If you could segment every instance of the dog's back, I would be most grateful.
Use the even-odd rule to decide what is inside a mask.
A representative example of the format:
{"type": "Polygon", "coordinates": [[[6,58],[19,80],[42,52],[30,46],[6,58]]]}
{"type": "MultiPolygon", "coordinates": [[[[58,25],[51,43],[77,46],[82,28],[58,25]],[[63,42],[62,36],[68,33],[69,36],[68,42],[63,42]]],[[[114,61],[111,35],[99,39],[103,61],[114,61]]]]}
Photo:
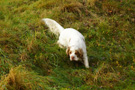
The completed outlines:
{"type": "Polygon", "coordinates": [[[82,44],[85,44],[85,40],[82,34],[76,30],[72,28],[68,28],[66,29],[60,34],[59,39],[60,42],[63,43],[64,46],[67,47],[70,45],[73,45],[74,44],[81,48],[81,47],[85,47],[86,46],[82,44]],[[80,44],[79,45],[79,43],[80,43],[80,44]]]}

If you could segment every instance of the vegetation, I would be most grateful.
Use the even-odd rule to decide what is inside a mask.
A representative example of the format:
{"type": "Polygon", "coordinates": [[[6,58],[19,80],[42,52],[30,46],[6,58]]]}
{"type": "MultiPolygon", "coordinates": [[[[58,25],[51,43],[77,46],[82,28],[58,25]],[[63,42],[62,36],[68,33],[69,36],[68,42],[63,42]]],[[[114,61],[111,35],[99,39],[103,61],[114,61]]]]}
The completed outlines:
{"type": "Polygon", "coordinates": [[[126,90],[135,90],[135,0],[0,0],[0,79],[0,90],[60,90],[98,90],[112,90],[119,90],[123,89],[126,90]],[[57,37],[48,31],[48,29],[41,20],[44,18],[50,18],[55,20],[61,24],[65,28],[71,27],[76,29],[84,35],[86,42],[89,60],[90,65],[90,69],[85,69],[84,65],[78,62],[71,62],[66,55],[65,50],[58,47],[57,42],[57,37]]]}

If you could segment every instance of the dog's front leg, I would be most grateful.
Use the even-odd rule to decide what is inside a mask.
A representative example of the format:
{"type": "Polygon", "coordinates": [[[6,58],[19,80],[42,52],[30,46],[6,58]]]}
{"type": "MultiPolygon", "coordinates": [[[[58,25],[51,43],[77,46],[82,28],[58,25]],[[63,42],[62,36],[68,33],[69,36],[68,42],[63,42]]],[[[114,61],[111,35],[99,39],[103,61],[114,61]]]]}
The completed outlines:
{"type": "Polygon", "coordinates": [[[89,64],[87,55],[84,55],[84,64],[86,68],[89,68],[89,64]]]}

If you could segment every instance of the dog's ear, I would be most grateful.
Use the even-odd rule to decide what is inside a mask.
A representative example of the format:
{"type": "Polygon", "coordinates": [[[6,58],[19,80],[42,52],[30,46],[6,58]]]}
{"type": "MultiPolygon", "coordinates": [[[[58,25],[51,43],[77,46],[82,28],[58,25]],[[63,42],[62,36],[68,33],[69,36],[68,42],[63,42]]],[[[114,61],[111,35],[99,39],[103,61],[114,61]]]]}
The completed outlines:
{"type": "Polygon", "coordinates": [[[83,51],[80,47],[79,49],[75,51],[75,53],[77,56],[78,57],[82,59],[83,59],[83,51]]]}
{"type": "Polygon", "coordinates": [[[69,56],[70,51],[70,47],[69,46],[66,50],[66,54],[69,56]]]}

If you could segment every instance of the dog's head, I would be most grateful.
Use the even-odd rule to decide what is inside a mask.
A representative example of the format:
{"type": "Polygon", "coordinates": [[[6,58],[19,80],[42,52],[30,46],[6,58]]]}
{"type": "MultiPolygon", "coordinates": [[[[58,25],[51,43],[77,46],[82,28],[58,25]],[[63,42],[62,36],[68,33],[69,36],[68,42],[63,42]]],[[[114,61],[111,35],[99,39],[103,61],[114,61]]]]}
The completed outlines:
{"type": "Polygon", "coordinates": [[[71,61],[76,61],[84,59],[83,58],[83,52],[81,48],[77,49],[74,48],[76,47],[68,47],[66,51],[67,55],[69,56],[71,61]]]}

